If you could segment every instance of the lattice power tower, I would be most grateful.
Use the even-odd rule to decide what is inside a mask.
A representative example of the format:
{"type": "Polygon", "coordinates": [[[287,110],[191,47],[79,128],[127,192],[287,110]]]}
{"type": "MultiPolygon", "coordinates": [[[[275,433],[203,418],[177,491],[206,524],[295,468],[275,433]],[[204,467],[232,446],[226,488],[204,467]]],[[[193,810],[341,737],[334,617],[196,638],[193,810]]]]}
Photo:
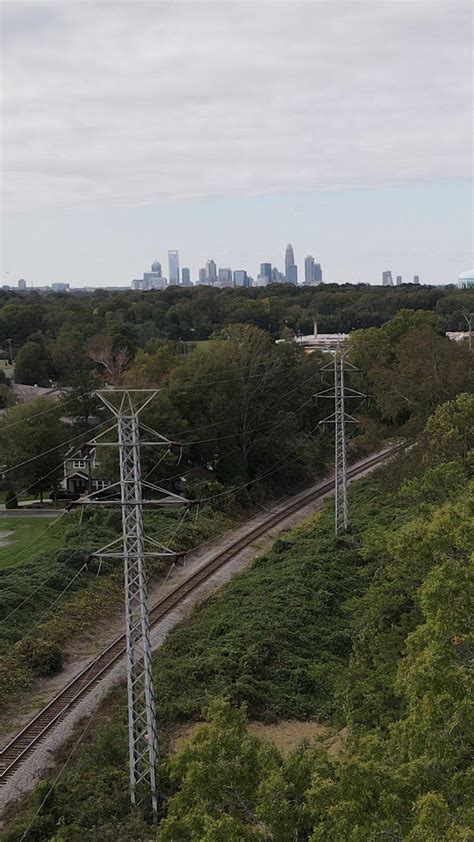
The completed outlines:
{"type": "Polygon", "coordinates": [[[345,429],[347,423],[357,423],[356,419],[345,411],[345,401],[349,398],[362,398],[366,396],[358,391],[347,387],[344,382],[345,370],[358,371],[355,367],[349,363],[345,359],[349,351],[338,350],[329,352],[334,356],[333,361],[321,369],[322,371],[334,369],[334,386],[319,393],[315,397],[329,398],[334,400],[334,413],[322,420],[320,424],[330,423],[334,424],[335,430],[335,534],[348,531],[349,527],[348,492],[346,448],[346,433],[345,429]]]}
{"type": "MultiPolygon", "coordinates": [[[[117,419],[118,441],[99,441],[114,429],[114,425],[96,438],[93,444],[119,447],[120,481],[104,490],[108,492],[115,487],[120,487],[120,503],[122,511],[122,536],[95,553],[99,557],[122,557],[124,562],[126,639],[127,643],[127,679],[130,791],[132,806],[150,803],[155,823],[158,815],[156,779],[158,752],[147,594],[146,557],[175,557],[175,553],[157,541],[144,535],[142,488],[146,487],[164,495],[160,500],[152,502],[161,506],[186,506],[187,500],[141,479],[140,445],[155,445],[170,449],[173,443],[140,422],[139,415],[155,396],[158,390],[108,390],[97,392],[98,397],[117,419]],[[147,440],[140,442],[140,430],[147,433],[147,440]]],[[[112,501],[89,495],[89,499],[96,504],[118,505],[112,501]]]]}

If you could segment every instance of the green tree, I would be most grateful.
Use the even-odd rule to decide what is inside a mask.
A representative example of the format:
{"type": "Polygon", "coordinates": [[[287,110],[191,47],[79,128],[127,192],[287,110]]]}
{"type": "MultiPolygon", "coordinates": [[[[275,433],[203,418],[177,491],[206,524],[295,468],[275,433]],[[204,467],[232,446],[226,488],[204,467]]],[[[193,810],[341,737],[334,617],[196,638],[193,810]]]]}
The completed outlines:
{"type": "Polygon", "coordinates": [[[210,724],[203,725],[170,761],[171,775],[177,786],[177,793],[168,801],[166,818],[161,823],[157,838],[162,842],[174,842],[178,840],[205,840],[209,842],[271,839],[269,831],[256,813],[258,802],[258,791],[261,781],[277,769],[281,759],[276,749],[259,741],[248,733],[244,710],[232,708],[226,701],[214,700],[205,712],[210,724]]]}
{"type": "Polygon", "coordinates": [[[453,400],[439,406],[426,424],[424,436],[424,461],[428,464],[436,464],[442,462],[456,461],[468,469],[474,467],[474,394],[461,393],[453,400]]]}
{"type": "Polygon", "coordinates": [[[39,343],[30,341],[25,344],[18,353],[15,363],[15,380],[19,383],[29,385],[49,385],[48,376],[48,356],[43,346],[39,343]]]}
{"type": "Polygon", "coordinates": [[[61,421],[62,403],[42,398],[31,403],[15,406],[8,409],[0,420],[0,461],[4,465],[7,477],[14,480],[17,487],[25,491],[29,490],[33,493],[40,493],[42,500],[43,492],[53,488],[63,474],[62,457],[66,449],[57,445],[70,438],[70,427],[61,421]]]}

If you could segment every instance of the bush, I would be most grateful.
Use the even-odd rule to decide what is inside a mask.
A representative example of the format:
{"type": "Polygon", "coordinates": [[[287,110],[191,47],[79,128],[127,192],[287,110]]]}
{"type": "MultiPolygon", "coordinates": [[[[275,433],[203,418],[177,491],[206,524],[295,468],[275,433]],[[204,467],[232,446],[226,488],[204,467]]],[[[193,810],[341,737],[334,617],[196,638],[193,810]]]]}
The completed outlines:
{"type": "Polygon", "coordinates": [[[25,638],[14,647],[23,659],[26,666],[37,676],[45,676],[54,674],[61,671],[63,664],[63,654],[61,645],[53,640],[49,640],[42,638],[33,638],[25,638]]]}
{"type": "Polygon", "coordinates": [[[18,500],[15,491],[12,489],[8,489],[5,496],[5,509],[14,509],[18,508],[18,500]]]}

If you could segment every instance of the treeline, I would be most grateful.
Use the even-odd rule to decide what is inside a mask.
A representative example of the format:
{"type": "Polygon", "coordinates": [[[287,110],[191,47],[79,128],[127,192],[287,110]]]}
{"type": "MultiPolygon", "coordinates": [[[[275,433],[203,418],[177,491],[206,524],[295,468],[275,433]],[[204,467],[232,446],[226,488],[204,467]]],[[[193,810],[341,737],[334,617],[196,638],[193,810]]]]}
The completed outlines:
{"type": "Polygon", "coordinates": [[[5,837],[7,842],[98,840],[236,840],[307,840],[311,842],[346,839],[352,842],[380,839],[467,842],[473,832],[471,763],[472,751],[472,606],[474,598],[473,541],[470,495],[474,447],[474,396],[464,393],[439,407],[427,421],[418,446],[351,490],[353,531],[337,540],[333,537],[331,509],[285,536],[252,567],[196,612],[195,623],[172,633],[155,661],[161,753],[159,771],[160,823],[155,836],[145,816],[131,817],[127,797],[125,693],[115,698],[116,720],[97,727],[54,782],[43,781],[5,837]],[[328,736],[311,745],[304,743],[285,757],[272,745],[249,734],[245,712],[266,722],[283,717],[316,717],[328,727],[328,736]],[[170,724],[177,719],[207,721],[175,751],[169,745],[170,724]]]}
{"type": "Polygon", "coordinates": [[[70,385],[79,374],[93,367],[90,355],[106,337],[113,351],[124,348],[132,358],[138,349],[149,349],[149,343],[161,339],[191,343],[208,339],[226,324],[248,324],[265,330],[275,339],[298,333],[312,333],[315,319],[320,332],[340,332],[381,326],[402,309],[431,311],[435,314],[438,331],[465,329],[464,313],[474,310],[474,291],[407,285],[391,288],[374,287],[363,285],[323,285],[305,288],[279,284],[257,289],[170,288],[162,292],[108,292],[100,289],[90,294],[79,295],[0,292],[0,346],[8,354],[7,339],[11,339],[17,360],[17,382],[49,385],[49,379],[70,385]]]}
{"type": "MultiPolygon", "coordinates": [[[[88,380],[70,391],[57,405],[41,401],[8,409],[0,422],[0,462],[6,470],[5,477],[16,492],[49,493],[63,476],[62,458],[68,448],[94,438],[108,416],[90,390],[115,374],[123,385],[132,388],[159,388],[159,393],[143,416],[147,424],[180,445],[160,461],[151,448],[143,450],[144,471],[152,481],[166,482],[166,486],[199,498],[233,489],[243,505],[277,491],[289,491],[325,466],[332,453],[332,431],[319,423],[328,413],[327,401],[314,399],[314,395],[332,384],[332,371],[320,371],[328,362],[327,354],[305,354],[293,343],[275,344],[267,332],[250,325],[230,325],[183,357],[178,343],[157,340],[130,360],[104,345],[96,355],[96,369],[88,380]]],[[[465,343],[460,345],[438,334],[433,312],[403,310],[382,327],[354,332],[349,358],[357,370],[347,375],[349,384],[369,397],[366,402],[350,402],[350,407],[360,419],[349,445],[354,452],[375,446],[385,435],[416,433],[437,405],[472,387],[472,358],[465,343]]],[[[117,469],[114,461],[104,454],[102,468],[106,479],[114,479],[117,469]]]]}

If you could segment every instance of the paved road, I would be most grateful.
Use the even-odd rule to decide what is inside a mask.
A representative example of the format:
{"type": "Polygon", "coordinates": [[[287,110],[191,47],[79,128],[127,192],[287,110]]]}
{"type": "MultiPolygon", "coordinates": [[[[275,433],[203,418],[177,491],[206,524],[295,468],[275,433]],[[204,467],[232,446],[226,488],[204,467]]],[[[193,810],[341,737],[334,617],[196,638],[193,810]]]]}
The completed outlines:
{"type": "Polygon", "coordinates": [[[0,517],[12,517],[17,518],[28,517],[49,518],[56,517],[64,511],[63,509],[54,508],[48,509],[29,509],[20,507],[16,509],[5,509],[3,506],[0,510],[0,517]]]}

